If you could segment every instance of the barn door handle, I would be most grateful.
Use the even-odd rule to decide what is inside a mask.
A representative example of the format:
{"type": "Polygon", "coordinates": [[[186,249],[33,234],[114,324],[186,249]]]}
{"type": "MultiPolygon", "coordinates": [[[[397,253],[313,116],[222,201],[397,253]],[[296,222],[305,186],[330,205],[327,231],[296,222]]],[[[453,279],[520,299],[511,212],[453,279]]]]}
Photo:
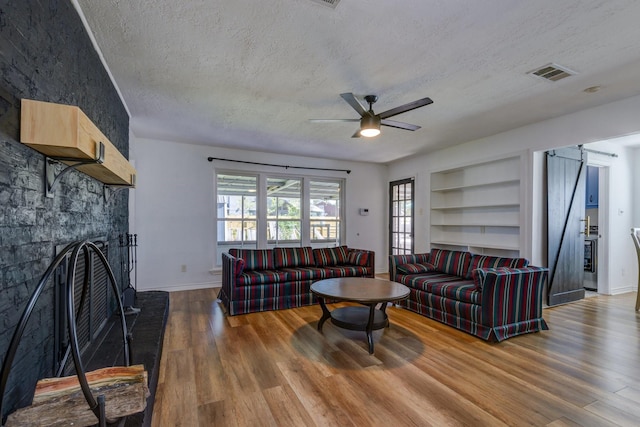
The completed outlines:
{"type": "Polygon", "coordinates": [[[586,216],[586,219],[581,219],[580,222],[585,222],[585,227],[584,231],[579,234],[589,235],[590,225],[590,216],[586,216]]]}

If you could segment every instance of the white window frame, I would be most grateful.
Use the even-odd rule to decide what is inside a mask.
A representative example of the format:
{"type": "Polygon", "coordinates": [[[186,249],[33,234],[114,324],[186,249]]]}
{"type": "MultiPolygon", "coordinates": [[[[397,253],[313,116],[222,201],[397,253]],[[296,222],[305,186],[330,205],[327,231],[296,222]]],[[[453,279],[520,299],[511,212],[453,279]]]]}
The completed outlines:
{"type": "MultiPolygon", "coordinates": [[[[300,181],[300,191],[299,195],[300,201],[300,219],[290,221],[298,221],[300,224],[300,240],[287,240],[275,239],[269,240],[267,237],[268,226],[269,222],[275,222],[278,229],[279,223],[286,220],[278,218],[269,218],[268,211],[268,203],[265,203],[265,221],[266,225],[265,230],[265,238],[267,241],[267,245],[272,246],[289,246],[293,245],[297,246],[301,244],[303,240],[303,236],[304,212],[305,212],[303,204],[304,198],[304,188],[303,190],[304,179],[298,176],[286,175],[281,174],[275,175],[267,174],[269,175],[265,175],[265,181],[268,184],[269,179],[287,179],[300,181]]],[[[268,197],[273,197],[268,194],[268,188],[265,187],[265,201],[268,201],[268,197]]]]}
{"type": "Polygon", "coordinates": [[[219,241],[217,234],[219,220],[217,206],[214,210],[215,214],[216,245],[219,253],[231,247],[243,247],[264,249],[279,246],[287,246],[291,247],[310,246],[316,248],[338,246],[345,243],[346,233],[346,178],[318,176],[244,170],[214,169],[214,199],[217,204],[218,196],[218,175],[256,176],[257,180],[256,208],[257,226],[257,234],[255,244],[254,241],[245,243],[238,241],[219,241]],[[267,178],[283,178],[300,179],[302,184],[301,205],[301,241],[281,241],[280,244],[267,241],[267,178]],[[311,204],[310,185],[311,181],[339,182],[340,186],[339,207],[339,231],[337,240],[311,240],[310,219],[311,204]]]}
{"type": "MultiPolygon", "coordinates": [[[[219,245],[220,243],[218,234],[218,230],[220,221],[240,221],[244,226],[244,222],[249,221],[256,221],[256,240],[235,240],[223,241],[222,244],[232,245],[244,247],[249,247],[257,245],[257,239],[259,239],[260,232],[258,219],[260,215],[260,203],[258,195],[259,191],[260,179],[257,173],[219,171],[215,175],[215,180],[214,184],[215,192],[215,220],[216,240],[219,245]],[[256,182],[256,214],[255,218],[244,218],[244,208],[242,218],[243,219],[234,219],[220,218],[218,215],[218,175],[235,175],[255,178],[256,182]]],[[[241,233],[243,228],[242,226],[241,233]]]]}

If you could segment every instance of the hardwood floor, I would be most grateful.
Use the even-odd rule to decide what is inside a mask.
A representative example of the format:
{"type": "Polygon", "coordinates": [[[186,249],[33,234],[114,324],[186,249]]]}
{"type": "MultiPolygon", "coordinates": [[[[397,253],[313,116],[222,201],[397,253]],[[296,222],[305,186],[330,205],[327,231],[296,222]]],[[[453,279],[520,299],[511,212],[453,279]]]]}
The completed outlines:
{"type": "Polygon", "coordinates": [[[319,305],[281,311],[226,317],[215,298],[218,289],[172,292],[152,426],[350,426],[390,425],[441,426],[520,426],[636,426],[640,424],[640,315],[634,311],[635,294],[593,297],[576,303],[543,310],[551,330],[513,338],[499,344],[487,343],[467,334],[403,309],[389,307],[391,327],[375,332],[375,355],[368,355],[365,333],[342,330],[327,322],[321,335],[316,329],[321,313],[319,305]]]}

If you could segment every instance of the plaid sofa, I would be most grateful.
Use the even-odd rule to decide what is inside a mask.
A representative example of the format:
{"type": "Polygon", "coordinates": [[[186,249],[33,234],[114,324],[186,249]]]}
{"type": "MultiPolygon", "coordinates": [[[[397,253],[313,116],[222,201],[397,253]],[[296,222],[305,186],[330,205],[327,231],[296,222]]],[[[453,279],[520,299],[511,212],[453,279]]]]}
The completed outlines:
{"type": "Polygon", "coordinates": [[[234,315],[262,311],[285,309],[318,303],[315,297],[310,291],[311,284],[318,280],[337,277],[375,277],[375,252],[366,250],[349,248],[345,246],[331,248],[313,249],[309,247],[261,249],[230,249],[228,253],[222,253],[222,286],[218,296],[229,315],[234,315]]]}
{"type": "Polygon", "coordinates": [[[408,309],[489,341],[501,341],[517,335],[549,329],[542,316],[542,303],[543,291],[548,269],[529,265],[525,258],[509,258],[479,255],[468,252],[439,249],[432,249],[428,254],[392,255],[389,263],[390,279],[408,286],[411,292],[409,298],[398,303],[408,309]]]}

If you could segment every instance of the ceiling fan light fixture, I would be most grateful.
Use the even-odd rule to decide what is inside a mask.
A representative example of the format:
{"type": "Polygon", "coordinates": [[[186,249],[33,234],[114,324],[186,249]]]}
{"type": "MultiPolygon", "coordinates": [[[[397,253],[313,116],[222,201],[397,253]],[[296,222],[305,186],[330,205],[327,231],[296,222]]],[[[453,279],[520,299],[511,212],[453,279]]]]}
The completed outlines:
{"type": "Polygon", "coordinates": [[[361,120],[361,124],[360,135],[364,137],[374,137],[380,135],[380,118],[376,116],[370,115],[364,115],[361,120]]]}
{"type": "Polygon", "coordinates": [[[380,129],[372,128],[368,128],[366,129],[361,129],[360,134],[364,137],[374,137],[379,135],[380,133],[380,129]]]}

